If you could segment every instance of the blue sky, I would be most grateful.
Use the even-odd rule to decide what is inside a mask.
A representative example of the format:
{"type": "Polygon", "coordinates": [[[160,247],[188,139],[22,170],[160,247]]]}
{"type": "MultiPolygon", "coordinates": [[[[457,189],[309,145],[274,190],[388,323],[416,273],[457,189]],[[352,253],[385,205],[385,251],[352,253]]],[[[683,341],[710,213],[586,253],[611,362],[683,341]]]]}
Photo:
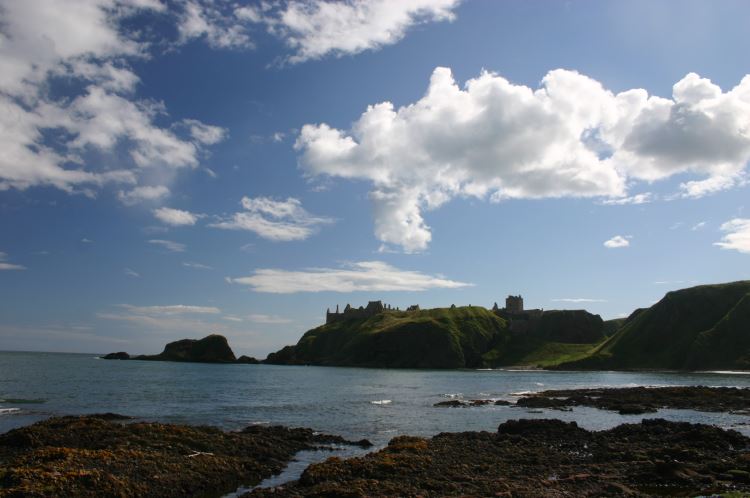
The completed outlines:
{"type": "Polygon", "coordinates": [[[666,291],[692,285],[750,278],[750,224],[747,165],[750,155],[750,76],[746,47],[747,2],[386,0],[255,2],[223,1],[97,0],[0,1],[0,349],[93,352],[155,352],[171,340],[217,332],[226,335],[237,352],[263,357],[321,323],[326,308],[381,299],[396,306],[489,305],[521,292],[529,308],[584,308],[612,319],[657,301],[666,291]]]}

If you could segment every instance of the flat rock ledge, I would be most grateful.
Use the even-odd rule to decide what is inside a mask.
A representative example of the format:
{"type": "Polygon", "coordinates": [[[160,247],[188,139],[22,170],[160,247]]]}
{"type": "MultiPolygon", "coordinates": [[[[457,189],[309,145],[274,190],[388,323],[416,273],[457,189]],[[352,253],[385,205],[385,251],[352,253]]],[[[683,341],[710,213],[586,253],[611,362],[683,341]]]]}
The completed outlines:
{"type": "Polygon", "coordinates": [[[735,431],[721,429],[711,426],[652,419],[636,424],[625,424],[607,431],[591,432],[560,420],[514,420],[501,424],[496,432],[443,433],[429,439],[405,436],[393,438],[385,449],[360,457],[343,460],[335,457],[308,467],[298,481],[272,489],[258,489],[243,496],[247,498],[318,496],[354,497],[377,496],[502,496],[513,497],[630,496],[687,496],[724,494],[743,496],[750,491],[750,439],[735,431]]]}
{"type": "Polygon", "coordinates": [[[0,497],[27,497],[77,496],[84,497],[112,496],[123,497],[159,496],[164,497],[193,496],[218,496],[235,490],[240,486],[252,486],[283,470],[298,451],[323,447],[332,444],[355,444],[366,446],[369,442],[350,443],[338,436],[318,435],[310,429],[293,429],[277,426],[251,426],[239,432],[225,432],[216,428],[127,421],[129,417],[109,413],[100,415],[56,417],[0,435],[0,497]]]}
{"type": "Polygon", "coordinates": [[[479,407],[489,405],[513,405],[530,409],[550,409],[568,411],[577,406],[583,406],[618,412],[623,415],[654,413],[663,408],[692,410],[712,412],[724,412],[750,415],[750,389],[730,387],[682,386],[665,387],[592,388],[561,390],[550,390],[534,393],[525,394],[514,403],[504,400],[485,399],[465,400],[456,399],[437,402],[432,406],[439,407],[458,408],[479,407]]]}
{"type": "Polygon", "coordinates": [[[683,386],[668,387],[591,388],[587,389],[551,390],[530,394],[517,400],[517,405],[528,408],[542,408],[567,409],[577,406],[586,406],[617,412],[624,415],[633,414],[653,413],[662,408],[695,410],[713,412],[721,412],[750,413],[750,389],[729,387],[683,386]]]}

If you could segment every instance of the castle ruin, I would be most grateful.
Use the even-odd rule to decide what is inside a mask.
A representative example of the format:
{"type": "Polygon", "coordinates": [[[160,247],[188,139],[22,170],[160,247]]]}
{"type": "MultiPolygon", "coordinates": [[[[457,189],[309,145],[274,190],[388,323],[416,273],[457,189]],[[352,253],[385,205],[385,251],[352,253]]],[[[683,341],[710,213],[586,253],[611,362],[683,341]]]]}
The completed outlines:
{"type": "MultiPolygon", "coordinates": [[[[518,328],[530,321],[540,318],[543,312],[543,309],[524,309],[524,303],[521,295],[508,295],[506,299],[504,308],[499,308],[497,302],[494,303],[491,309],[495,314],[511,322],[512,328],[518,328]]],[[[400,308],[394,308],[390,305],[385,304],[380,300],[375,301],[369,301],[366,307],[361,306],[354,308],[348,303],[342,312],[337,304],[335,311],[331,312],[330,308],[326,310],[326,324],[328,324],[353,319],[365,319],[382,313],[394,311],[401,311],[400,308]]],[[[420,306],[416,304],[408,307],[405,311],[413,313],[420,311],[420,306]]],[[[455,309],[456,305],[451,305],[451,309],[455,309]]]]}
{"type": "Polygon", "coordinates": [[[346,305],[343,312],[339,312],[339,307],[337,304],[335,313],[327,309],[326,314],[326,324],[356,318],[367,318],[392,309],[390,305],[385,305],[379,300],[377,301],[369,301],[366,307],[353,308],[350,304],[346,305]]]}

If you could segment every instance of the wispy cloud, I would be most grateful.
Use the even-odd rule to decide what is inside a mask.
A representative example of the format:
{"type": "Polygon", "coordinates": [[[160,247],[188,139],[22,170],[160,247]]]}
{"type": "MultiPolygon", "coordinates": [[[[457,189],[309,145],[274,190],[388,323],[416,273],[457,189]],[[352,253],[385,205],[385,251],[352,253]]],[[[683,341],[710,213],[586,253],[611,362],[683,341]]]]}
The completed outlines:
{"type": "Polygon", "coordinates": [[[161,207],[153,210],[154,216],[163,223],[173,226],[188,226],[195,225],[199,216],[188,211],[170,208],[168,207],[161,207]]]}
{"type": "Polygon", "coordinates": [[[602,201],[601,204],[608,205],[626,205],[630,204],[637,205],[653,202],[656,198],[651,192],[645,192],[647,193],[642,193],[631,196],[609,199],[602,201]]]}
{"type": "Polygon", "coordinates": [[[211,270],[214,268],[213,267],[199,263],[195,262],[182,262],[183,266],[190,268],[197,269],[207,270],[211,270]]]}
{"type": "Polygon", "coordinates": [[[703,229],[706,225],[707,223],[704,221],[702,221],[696,224],[691,227],[691,231],[697,231],[703,229]]]}
{"type": "Polygon", "coordinates": [[[725,234],[722,239],[713,244],[724,249],[735,250],[744,253],[750,254],[750,219],[744,218],[736,218],[722,224],[720,228],[725,234]]]}
{"type": "Polygon", "coordinates": [[[579,303],[603,303],[608,301],[603,299],[581,298],[555,298],[550,301],[556,302],[579,303]]]}
{"type": "Polygon", "coordinates": [[[267,324],[288,324],[294,322],[291,319],[275,315],[257,314],[251,314],[247,316],[248,320],[256,323],[267,324]]]}
{"type": "Polygon", "coordinates": [[[290,198],[280,201],[265,197],[258,197],[254,198],[242,197],[241,204],[245,211],[236,213],[228,218],[210,225],[215,228],[234,230],[245,230],[253,232],[265,239],[275,241],[290,241],[307,239],[316,231],[319,226],[334,222],[331,218],[313,215],[303,208],[300,201],[294,198],[290,198]]]}
{"type": "Polygon", "coordinates": [[[21,265],[13,264],[4,262],[0,262],[0,271],[20,270],[24,270],[28,269],[25,266],[21,265]]]}
{"type": "Polygon", "coordinates": [[[0,252],[0,271],[26,270],[27,268],[22,265],[14,264],[7,262],[8,255],[4,252],[0,252]]]}
{"type": "Polygon", "coordinates": [[[377,0],[341,2],[324,0],[291,0],[278,9],[267,9],[251,7],[243,7],[234,11],[238,18],[254,23],[264,23],[269,31],[283,40],[295,52],[284,60],[292,64],[332,56],[338,57],[377,49],[394,44],[401,40],[412,26],[429,22],[450,21],[455,18],[454,10],[459,6],[460,0],[415,0],[394,2],[389,0],[377,0]]]}
{"type": "Polygon", "coordinates": [[[183,252],[186,250],[186,246],[183,244],[168,240],[158,239],[152,239],[147,241],[148,243],[162,247],[167,250],[171,252],[183,252]]]}
{"type": "Polygon", "coordinates": [[[158,201],[169,195],[170,192],[168,188],[164,186],[138,186],[129,191],[119,191],[117,195],[118,199],[124,204],[128,206],[132,206],[145,201],[158,201]]]}
{"type": "Polygon", "coordinates": [[[124,268],[124,274],[131,277],[139,278],[140,276],[140,274],[129,268],[124,268]]]}
{"type": "Polygon", "coordinates": [[[226,279],[231,283],[247,285],[257,292],[284,294],[303,292],[350,292],[363,291],[374,292],[397,291],[422,291],[430,289],[448,288],[453,289],[469,286],[473,284],[446,279],[440,275],[429,275],[416,271],[401,270],[384,262],[377,261],[354,262],[342,268],[309,268],[298,271],[293,271],[278,269],[257,269],[252,276],[226,279]]]}
{"type": "Polygon", "coordinates": [[[149,315],[169,315],[192,314],[220,314],[221,310],[217,307],[209,306],[181,305],[183,304],[172,305],[150,306],[136,306],[124,304],[119,306],[133,313],[149,315]]]}

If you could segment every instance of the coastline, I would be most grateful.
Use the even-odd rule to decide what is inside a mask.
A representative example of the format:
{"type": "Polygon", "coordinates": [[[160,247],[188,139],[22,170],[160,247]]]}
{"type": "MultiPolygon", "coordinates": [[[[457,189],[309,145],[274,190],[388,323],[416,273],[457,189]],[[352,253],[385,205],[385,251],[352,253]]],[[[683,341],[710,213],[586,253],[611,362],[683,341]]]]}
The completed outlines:
{"type": "MultiPolygon", "coordinates": [[[[279,426],[252,425],[238,431],[223,431],[216,427],[145,422],[114,414],[55,417],[0,435],[0,495],[25,496],[77,495],[94,496],[110,493],[119,486],[137,495],[183,496],[188,495],[216,495],[251,490],[243,497],[329,495],[361,496],[438,494],[443,495],[578,495],[637,496],[654,494],[648,483],[659,482],[665,491],[687,494],[708,494],[731,491],[750,492],[750,436],[710,425],[651,418],[598,431],[586,430],[574,422],[559,420],[559,402],[565,395],[579,407],[584,396],[597,400],[638,398],[652,413],[671,407],[725,411],[750,407],[750,389],[693,387],[674,388],[630,388],[535,392],[519,397],[515,405],[527,409],[523,400],[541,400],[546,419],[513,419],[501,423],[496,431],[443,432],[428,438],[394,434],[387,445],[365,455],[344,458],[330,447],[370,448],[369,441],[348,441],[340,436],[320,434],[310,429],[290,429],[279,426]],[[285,469],[303,451],[317,451],[307,468],[285,469]],[[266,481],[274,488],[253,488],[266,481]]],[[[489,407],[490,403],[472,403],[466,414],[489,407]]],[[[603,411],[619,409],[600,402],[592,408],[603,411]]],[[[454,408],[434,408],[436,414],[454,408]]]]}

